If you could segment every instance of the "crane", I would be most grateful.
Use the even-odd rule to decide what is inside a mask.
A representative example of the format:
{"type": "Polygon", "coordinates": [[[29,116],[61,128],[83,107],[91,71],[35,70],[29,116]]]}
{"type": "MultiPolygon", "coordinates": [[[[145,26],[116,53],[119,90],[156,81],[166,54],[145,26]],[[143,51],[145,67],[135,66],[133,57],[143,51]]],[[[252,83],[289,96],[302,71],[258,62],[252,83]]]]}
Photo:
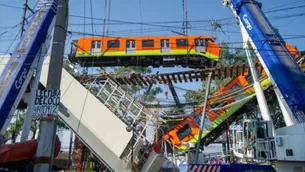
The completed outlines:
{"type": "MultiPolygon", "coordinates": [[[[275,131],[271,129],[273,127],[271,117],[266,121],[248,120],[244,120],[244,143],[249,149],[249,145],[254,151],[254,156],[256,159],[275,160],[277,172],[292,171],[296,166],[305,170],[305,156],[305,149],[298,147],[298,144],[305,141],[305,133],[304,129],[305,115],[305,89],[304,85],[305,81],[305,77],[304,73],[293,56],[288,50],[283,39],[277,30],[271,24],[262,11],[262,4],[255,0],[222,0],[223,6],[229,6],[233,12],[241,29],[243,39],[246,49],[249,42],[265,70],[273,85],[286,125],[286,127],[280,128],[275,131]],[[249,144],[250,142],[255,144],[249,144]]],[[[264,94],[257,94],[258,100],[264,100],[264,94]]],[[[261,111],[264,112],[264,107],[260,106],[261,111]]],[[[269,113],[267,109],[264,113],[269,113]]],[[[248,51],[247,57],[250,56],[248,51]]]]}
{"type": "Polygon", "coordinates": [[[268,76],[271,80],[274,86],[274,90],[278,97],[279,103],[284,114],[286,124],[292,125],[305,122],[305,89],[304,85],[305,81],[305,75],[286,47],[284,41],[275,28],[271,24],[261,10],[262,4],[255,0],[223,0],[222,3],[226,6],[230,6],[242,30],[243,37],[247,37],[255,52],[263,66],[268,76]]]}
{"type": "Polygon", "coordinates": [[[34,69],[37,64],[40,54],[39,52],[43,44],[48,45],[50,40],[48,37],[51,33],[54,26],[54,17],[56,14],[58,0],[39,0],[35,9],[35,12],[32,17],[28,27],[22,37],[16,49],[9,60],[2,73],[0,77],[0,82],[1,86],[0,91],[0,135],[4,136],[11,119],[12,115],[15,111],[23,95],[28,84],[34,73],[34,69]]]}

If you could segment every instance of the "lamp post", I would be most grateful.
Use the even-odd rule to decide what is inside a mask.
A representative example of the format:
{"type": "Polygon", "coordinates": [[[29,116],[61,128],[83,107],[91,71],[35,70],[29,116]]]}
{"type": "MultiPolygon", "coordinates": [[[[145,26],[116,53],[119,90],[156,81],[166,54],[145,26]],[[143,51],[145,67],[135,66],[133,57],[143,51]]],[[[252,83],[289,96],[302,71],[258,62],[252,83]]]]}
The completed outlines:
{"type": "Polygon", "coordinates": [[[133,156],[134,152],[133,154],[134,140],[134,136],[135,136],[134,132],[138,132],[140,129],[138,123],[140,121],[134,121],[132,117],[128,116],[126,118],[127,122],[127,126],[126,128],[127,132],[132,132],[131,147],[131,172],[133,172],[133,163],[134,159],[133,156]]]}

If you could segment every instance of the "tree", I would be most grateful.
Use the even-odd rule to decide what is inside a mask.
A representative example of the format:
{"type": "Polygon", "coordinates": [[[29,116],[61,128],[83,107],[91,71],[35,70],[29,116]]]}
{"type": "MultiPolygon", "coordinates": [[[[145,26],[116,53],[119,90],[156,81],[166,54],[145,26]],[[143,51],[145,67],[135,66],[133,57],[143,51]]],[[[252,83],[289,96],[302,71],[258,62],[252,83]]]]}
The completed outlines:
{"type": "MultiPolygon", "coordinates": [[[[16,142],[16,138],[17,138],[19,134],[22,129],[23,124],[24,122],[25,112],[23,111],[16,111],[15,116],[14,114],[15,120],[10,126],[6,133],[7,138],[8,137],[11,137],[12,143],[15,143],[16,142]]],[[[32,129],[32,126],[31,127],[32,129]]]]}
{"type": "MultiPolygon", "coordinates": [[[[239,64],[245,62],[246,62],[247,58],[246,57],[245,50],[241,47],[230,48],[230,44],[226,42],[221,42],[220,46],[221,46],[220,58],[220,62],[216,65],[219,67],[230,64],[239,64]]],[[[189,91],[185,94],[185,98],[187,102],[195,102],[199,100],[203,100],[203,98],[205,94],[206,85],[206,81],[202,82],[202,88],[198,90],[194,91],[189,91]]],[[[227,78],[223,79],[218,79],[211,82],[210,90],[210,94],[211,93],[215,92],[220,86],[220,88],[227,84],[232,78],[227,78]]]]}
{"type": "MultiPolygon", "coordinates": [[[[243,47],[236,47],[232,48],[230,44],[226,42],[221,42],[220,45],[221,46],[220,59],[221,60],[218,64],[218,66],[220,66],[224,64],[237,64],[241,63],[246,62],[247,58],[245,51],[243,47]]],[[[252,51],[251,49],[250,51],[252,51]]]]}
{"type": "Polygon", "coordinates": [[[161,93],[164,91],[159,87],[154,87],[156,88],[152,88],[146,96],[145,99],[146,102],[150,102],[155,101],[156,97],[156,95],[161,93]]]}
{"type": "Polygon", "coordinates": [[[220,63],[219,61],[218,65],[227,64],[232,64],[233,60],[234,62],[234,57],[233,53],[232,53],[230,48],[230,44],[225,42],[221,42],[220,45],[221,48],[220,53],[220,63]]]}
{"type": "MultiPolygon", "coordinates": [[[[143,67],[135,67],[132,66],[128,67],[120,67],[114,68],[114,72],[117,77],[122,77],[127,76],[131,73],[151,73],[151,68],[143,67]]],[[[141,90],[143,90],[148,87],[141,88],[141,86],[137,85],[122,85],[121,88],[123,89],[129,94],[133,96],[135,96],[135,94],[141,90]]]]}
{"type": "MultiPolygon", "coordinates": [[[[18,110],[16,117],[16,119],[10,126],[6,133],[6,136],[11,137],[12,143],[15,143],[16,141],[16,139],[22,130],[23,125],[26,113],[26,110],[18,110]]],[[[34,139],[37,133],[37,122],[36,120],[32,120],[30,130],[33,134],[31,139],[34,139]]],[[[60,129],[68,129],[68,128],[62,121],[58,120],[57,123],[57,128],[60,129]]]]}

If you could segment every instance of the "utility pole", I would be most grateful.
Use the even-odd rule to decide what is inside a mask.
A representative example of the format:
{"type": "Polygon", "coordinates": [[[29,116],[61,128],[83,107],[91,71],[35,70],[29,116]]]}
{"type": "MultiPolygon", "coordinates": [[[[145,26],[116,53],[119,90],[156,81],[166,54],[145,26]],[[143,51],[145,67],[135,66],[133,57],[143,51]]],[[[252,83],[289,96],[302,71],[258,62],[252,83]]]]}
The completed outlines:
{"type": "Polygon", "coordinates": [[[183,24],[182,29],[183,27],[183,33],[184,35],[188,35],[187,26],[188,25],[187,12],[186,0],[182,0],[183,12],[183,24]]]}
{"type": "Polygon", "coordinates": [[[199,133],[198,137],[198,141],[196,146],[195,159],[194,164],[198,164],[199,150],[199,149],[201,142],[201,136],[203,132],[206,113],[206,109],[208,98],[210,88],[212,73],[212,71],[211,71],[208,76],[207,84],[206,89],[204,103],[202,114],[201,120],[199,133]]]}
{"type": "MultiPolygon", "coordinates": [[[[66,36],[67,31],[68,13],[68,8],[69,0],[59,0],[57,10],[56,20],[54,32],[52,48],[48,74],[46,90],[59,90],[60,88],[62,69],[64,52],[66,36]]],[[[44,172],[48,172],[52,171],[54,155],[55,144],[56,138],[56,117],[55,120],[45,121],[40,121],[40,131],[38,139],[38,143],[35,160],[35,164],[34,171],[44,172]]]]}
{"type": "Polygon", "coordinates": [[[26,19],[26,15],[28,7],[28,0],[24,0],[24,5],[22,19],[21,25],[20,36],[21,38],[23,36],[24,28],[26,19]]]}

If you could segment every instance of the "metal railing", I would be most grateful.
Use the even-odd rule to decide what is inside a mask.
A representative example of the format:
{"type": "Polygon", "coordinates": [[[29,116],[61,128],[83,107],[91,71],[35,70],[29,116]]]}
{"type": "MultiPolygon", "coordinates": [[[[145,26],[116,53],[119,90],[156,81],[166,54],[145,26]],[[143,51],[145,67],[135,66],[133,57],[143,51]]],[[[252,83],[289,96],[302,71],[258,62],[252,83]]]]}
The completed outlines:
{"type": "Polygon", "coordinates": [[[126,163],[129,163],[131,160],[131,153],[134,152],[134,158],[138,166],[144,162],[145,162],[146,158],[145,154],[149,148],[149,146],[153,141],[146,139],[149,134],[153,139],[156,132],[151,126],[155,125],[157,121],[157,116],[131,96],[114,82],[109,79],[107,79],[100,84],[94,81],[87,86],[91,93],[94,95],[110,110],[128,126],[131,118],[132,120],[131,125],[134,129],[133,137],[133,141],[130,141],[122,156],[126,163]],[[132,151],[132,149],[139,151],[132,151]]]}

